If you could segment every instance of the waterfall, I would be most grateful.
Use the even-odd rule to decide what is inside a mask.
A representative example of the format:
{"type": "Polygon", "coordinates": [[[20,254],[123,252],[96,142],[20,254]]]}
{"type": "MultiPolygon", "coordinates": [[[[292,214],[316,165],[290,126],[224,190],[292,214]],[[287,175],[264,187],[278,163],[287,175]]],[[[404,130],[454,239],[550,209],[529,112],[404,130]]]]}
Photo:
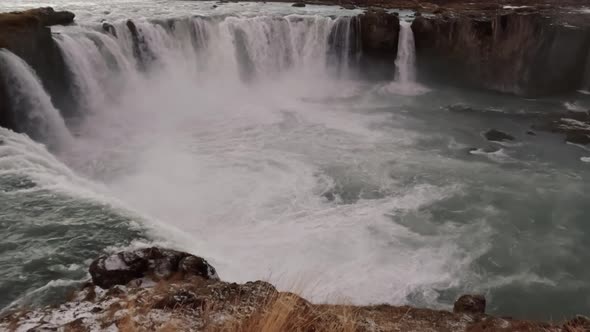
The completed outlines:
{"type": "Polygon", "coordinates": [[[232,82],[272,79],[289,72],[311,75],[327,75],[333,70],[343,73],[351,61],[351,43],[355,47],[356,20],[352,17],[337,17],[289,15],[288,16],[226,17],[194,17],[163,21],[121,21],[109,26],[107,34],[100,26],[93,29],[87,28],[65,31],[55,39],[67,60],[67,65],[74,78],[74,84],[81,110],[95,110],[116,99],[117,94],[132,77],[148,76],[155,72],[194,77],[195,81],[211,75],[217,79],[224,78],[232,82]]]}
{"type": "Polygon", "coordinates": [[[408,84],[415,83],[416,78],[415,59],[415,48],[413,32],[411,28],[411,22],[404,21],[400,21],[400,28],[398,44],[398,53],[395,62],[396,69],[395,78],[396,82],[403,84],[408,84]]]}
{"type": "Polygon", "coordinates": [[[411,22],[401,20],[400,23],[400,28],[398,42],[398,53],[395,62],[395,77],[394,81],[380,89],[380,92],[386,94],[393,94],[413,96],[425,93],[430,90],[416,82],[416,60],[414,36],[411,27],[411,22]]]}
{"type": "MultiPolygon", "coordinates": [[[[331,17],[316,15],[293,15],[283,16],[274,15],[250,17],[233,16],[215,17],[191,17],[160,21],[154,20],[119,21],[112,24],[66,28],[53,37],[61,51],[71,78],[71,89],[79,116],[97,114],[122,102],[141,101],[142,85],[168,81],[186,87],[196,88],[195,82],[219,81],[218,85],[269,82],[282,77],[299,76],[300,81],[324,79],[333,75],[345,75],[352,64],[358,43],[358,20],[353,17],[331,17]]],[[[68,140],[71,136],[60,113],[54,106],[32,68],[12,53],[2,51],[0,60],[8,88],[17,129],[26,133],[36,140],[52,145],[68,140]]],[[[80,122],[76,118],[72,123],[80,122]]]]}
{"type": "Polygon", "coordinates": [[[6,50],[0,50],[0,66],[10,98],[13,115],[16,121],[18,129],[28,134],[33,138],[50,146],[54,147],[67,142],[71,139],[71,135],[60,113],[53,105],[49,96],[43,87],[32,68],[17,56],[6,50]]]}

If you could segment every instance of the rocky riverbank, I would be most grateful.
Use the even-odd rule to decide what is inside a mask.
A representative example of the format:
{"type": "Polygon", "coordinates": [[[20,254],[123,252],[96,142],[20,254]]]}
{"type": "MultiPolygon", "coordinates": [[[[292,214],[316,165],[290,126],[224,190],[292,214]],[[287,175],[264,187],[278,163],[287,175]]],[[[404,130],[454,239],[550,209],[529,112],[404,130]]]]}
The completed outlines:
{"type": "Polygon", "coordinates": [[[363,306],[313,304],[293,293],[281,292],[267,282],[259,281],[238,284],[221,281],[214,268],[202,258],[178,251],[159,248],[147,248],[134,251],[129,251],[100,257],[91,264],[89,271],[92,278],[81,290],[76,291],[68,301],[60,305],[37,309],[18,309],[0,318],[0,331],[97,331],[101,330],[118,331],[515,331],[574,332],[590,330],[590,319],[581,316],[561,324],[541,323],[489,316],[485,314],[486,299],[476,295],[466,295],[459,298],[455,304],[453,312],[431,310],[406,306],[399,307],[387,305],[363,306]]]}

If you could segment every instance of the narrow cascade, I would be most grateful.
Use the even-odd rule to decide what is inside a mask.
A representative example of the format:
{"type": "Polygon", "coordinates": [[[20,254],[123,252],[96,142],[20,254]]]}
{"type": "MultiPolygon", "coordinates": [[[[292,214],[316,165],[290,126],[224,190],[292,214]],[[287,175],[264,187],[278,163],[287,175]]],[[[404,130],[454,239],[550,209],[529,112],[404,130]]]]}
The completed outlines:
{"type": "Polygon", "coordinates": [[[395,62],[396,68],[395,81],[403,85],[415,83],[416,79],[415,56],[415,48],[413,32],[411,28],[411,22],[404,21],[400,21],[400,30],[398,44],[398,53],[395,62]]]}
{"type": "Polygon", "coordinates": [[[411,27],[412,22],[401,20],[400,23],[400,29],[398,43],[398,53],[395,62],[396,69],[394,81],[381,89],[381,93],[404,95],[412,96],[422,94],[427,92],[430,90],[416,82],[416,60],[414,36],[411,27]]]}
{"type": "Polygon", "coordinates": [[[47,144],[51,147],[56,147],[71,140],[71,135],[60,113],[53,105],[50,98],[32,68],[17,56],[6,50],[0,50],[0,68],[4,74],[5,84],[7,86],[14,115],[19,130],[29,135],[36,140],[47,144]]]}

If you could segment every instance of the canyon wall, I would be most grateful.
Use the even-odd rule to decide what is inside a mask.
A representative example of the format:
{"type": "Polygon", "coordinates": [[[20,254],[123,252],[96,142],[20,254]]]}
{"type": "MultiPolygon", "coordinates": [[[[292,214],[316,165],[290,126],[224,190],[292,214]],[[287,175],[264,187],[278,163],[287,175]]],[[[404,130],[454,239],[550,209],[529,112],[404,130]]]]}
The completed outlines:
{"type": "Polygon", "coordinates": [[[526,96],[541,96],[574,91],[582,86],[585,79],[584,71],[590,51],[590,27],[580,24],[578,16],[570,15],[565,22],[559,17],[540,12],[526,13],[513,13],[486,15],[437,15],[433,17],[419,17],[415,19],[412,26],[415,36],[419,70],[424,74],[448,80],[454,83],[480,87],[502,92],[526,96]]]}

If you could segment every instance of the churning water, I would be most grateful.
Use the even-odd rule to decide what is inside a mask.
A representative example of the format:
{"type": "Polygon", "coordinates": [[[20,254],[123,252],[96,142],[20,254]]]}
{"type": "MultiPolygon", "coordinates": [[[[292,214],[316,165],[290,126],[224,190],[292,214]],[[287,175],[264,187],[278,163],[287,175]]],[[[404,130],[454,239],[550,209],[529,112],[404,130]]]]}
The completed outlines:
{"type": "MultiPolygon", "coordinates": [[[[402,26],[395,85],[420,87],[420,92],[357,79],[353,12],[329,7],[290,8],[287,4],[224,4],[214,10],[208,2],[110,0],[107,11],[104,2],[62,0],[50,5],[79,12],[79,26],[59,28],[54,37],[63,52],[73,83],[77,110],[63,120],[28,67],[8,51],[0,52],[0,66],[19,82],[11,97],[29,103],[34,125],[29,134],[50,149],[23,135],[0,129],[0,306],[58,301],[66,290],[85,279],[88,260],[106,250],[157,243],[193,252],[210,260],[225,281],[268,279],[283,289],[302,288],[304,295],[313,301],[408,304],[446,308],[460,292],[486,292],[493,313],[535,318],[554,318],[590,310],[590,274],[587,218],[590,214],[585,194],[589,192],[587,150],[562,144],[559,137],[543,134],[527,136],[527,114],[565,110],[565,101],[589,108],[590,100],[580,93],[565,100],[530,100],[448,88],[414,80],[413,37],[408,23],[402,26]],[[494,126],[518,137],[517,143],[500,145],[487,142],[480,133],[494,126]],[[111,34],[102,32],[102,17],[112,24],[111,34]],[[136,34],[127,25],[126,18],[133,18],[136,34]],[[451,112],[469,107],[471,112],[451,112]]],[[[3,1],[0,8],[10,10],[40,5],[38,1],[3,1]]]]}

